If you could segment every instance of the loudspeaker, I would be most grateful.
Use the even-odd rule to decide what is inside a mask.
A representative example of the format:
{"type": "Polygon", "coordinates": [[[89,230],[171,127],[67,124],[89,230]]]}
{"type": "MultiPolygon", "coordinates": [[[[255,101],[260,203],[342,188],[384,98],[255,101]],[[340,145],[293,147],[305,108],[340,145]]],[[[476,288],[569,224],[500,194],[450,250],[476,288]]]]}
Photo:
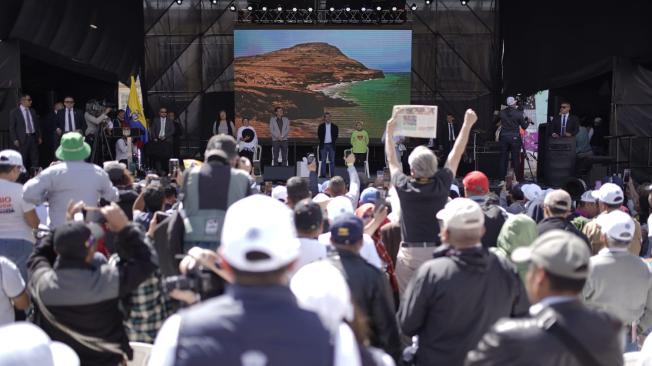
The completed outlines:
{"type": "Polygon", "coordinates": [[[490,179],[504,179],[504,177],[500,177],[500,168],[501,164],[500,159],[500,152],[495,152],[479,152],[476,154],[477,160],[477,170],[483,172],[490,179]]]}
{"type": "Polygon", "coordinates": [[[296,170],[295,166],[275,166],[265,165],[263,172],[263,181],[286,181],[295,175],[295,170],[296,170]]]}
{"type": "Polygon", "coordinates": [[[557,188],[564,184],[569,177],[575,177],[576,142],[574,137],[565,137],[548,140],[546,148],[546,155],[544,164],[545,174],[545,181],[548,186],[557,188]]]}

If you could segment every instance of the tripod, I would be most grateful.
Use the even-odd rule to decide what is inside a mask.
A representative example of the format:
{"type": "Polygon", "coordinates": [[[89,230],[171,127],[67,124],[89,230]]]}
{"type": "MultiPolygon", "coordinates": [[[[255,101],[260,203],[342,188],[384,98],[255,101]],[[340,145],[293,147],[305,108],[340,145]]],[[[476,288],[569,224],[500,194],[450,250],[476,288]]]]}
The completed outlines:
{"type": "Polygon", "coordinates": [[[111,150],[108,138],[104,130],[105,125],[106,124],[102,123],[95,134],[92,149],[90,161],[94,163],[99,163],[100,166],[104,161],[105,153],[108,153],[110,159],[108,160],[113,160],[113,156],[111,150]],[[101,161],[97,160],[98,149],[99,151],[99,157],[101,161]]]}

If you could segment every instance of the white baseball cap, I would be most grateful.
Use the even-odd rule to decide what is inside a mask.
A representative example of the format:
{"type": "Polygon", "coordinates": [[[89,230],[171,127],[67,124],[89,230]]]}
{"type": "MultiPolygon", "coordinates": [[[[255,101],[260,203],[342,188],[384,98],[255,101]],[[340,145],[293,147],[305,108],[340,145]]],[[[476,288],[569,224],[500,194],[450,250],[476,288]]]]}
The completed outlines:
{"type": "Polygon", "coordinates": [[[507,96],[506,102],[508,106],[512,106],[516,104],[516,101],[514,97],[510,96],[508,98],[507,96]]]}
{"type": "Polygon", "coordinates": [[[327,215],[329,222],[333,222],[336,218],[346,213],[354,213],[353,207],[350,199],[344,196],[337,196],[339,197],[332,198],[328,204],[326,208],[327,212],[327,215]]]}
{"type": "Polygon", "coordinates": [[[580,202],[591,203],[596,203],[596,199],[594,195],[597,194],[597,191],[592,191],[590,190],[585,192],[581,195],[580,202]]]}
{"type": "Polygon", "coordinates": [[[288,195],[286,186],[280,185],[273,188],[271,193],[271,197],[284,203],[286,203],[288,195]]]}
{"type": "Polygon", "coordinates": [[[597,221],[596,221],[600,226],[602,233],[611,238],[622,241],[629,241],[633,238],[636,226],[632,218],[625,212],[619,210],[615,210],[608,213],[598,216],[597,221]]]}
{"type": "Polygon", "coordinates": [[[617,185],[613,183],[606,183],[601,186],[599,190],[593,192],[592,194],[594,198],[602,202],[610,205],[621,204],[624,202],[624,195],[622,189],[617,185]]]}
{"type": "Polygon", "coordinates": [[[0,165],[4,165],[17,166],[21,168],[21,172],[25,172],[25,170],[21,154],[14,150],[8,149],[6,150],[0,151],[0,165]]]}
{"type": "Polygon", "coordinates": [[[293,224],[292,213],[283,203],[264,195],[253,195],[238,201],[229,207],[226,213],[222,231],[220,251],[224,259],[232,266],[239,270],[251,272],[264,272],[276,270],[290,263],[298,257],[300,244],[293,224]]]}
{"type": "Polygon", "coordinates": [[[534,201],[540,197],[543,193],[542,189],[536,184],[531,183],[529,184],[525,184],[521,186],[521,190],[528,201],[534,201]]]}
{"type": "Polygon", "coordinates": [[[475,229],[484,227],[484,214],[479,204],[472,200],[467,198],[456,198],[447,203],[445,207],[437,213],[436,218],[443,221],[443,227],[458,229],[475,229]]]}
{"type": "Polygon", "coordinates": [[[293,277],[290,283],[290,287],[297,299],[300,306],[307,310],[313,311],[317,313],[327,329],[334,333],[336,332],[343,320],[352,321],[354,316],[354,311],[351,299],[350,291],[346,281],[340,271],[327,261],[318,261],[306,265],[299,269],[293,277]]]}
{"type": "Polygon", "coordinates": [[[80,362],[79,358],[73,349],[64,343],[58,342],[53,342],[43,330],[33,324],[26,322],[17,322],[12,324],[6,325],[0,328],[0,342],[3,346],[0,349],[0,365],[8,366],[36,365],[41,366],[79,366],[80,362]]]}

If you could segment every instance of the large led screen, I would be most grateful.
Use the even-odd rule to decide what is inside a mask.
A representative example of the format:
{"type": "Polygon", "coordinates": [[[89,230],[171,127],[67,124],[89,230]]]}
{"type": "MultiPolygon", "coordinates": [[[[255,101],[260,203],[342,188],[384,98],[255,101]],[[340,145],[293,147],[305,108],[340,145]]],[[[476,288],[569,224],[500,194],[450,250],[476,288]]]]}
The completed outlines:
{"type": "Polygon", "coordinates": [[[316,131],[324,112],[330,112],[334,123],[340,128],[340,141],[346,140],[353,130],[355,122],[362,121],[371,138],[380,138],[393,105],[410,103],[411,49],[411,30],[297,29],[240,29],[234,31],[234,70],[236,123],[239,127],[243,117],[249,118],[260,138],[270,138],[269,122],[275,107],[282,107],[290,121],[290,138],[300,140],[316,140],[316,131]]]}

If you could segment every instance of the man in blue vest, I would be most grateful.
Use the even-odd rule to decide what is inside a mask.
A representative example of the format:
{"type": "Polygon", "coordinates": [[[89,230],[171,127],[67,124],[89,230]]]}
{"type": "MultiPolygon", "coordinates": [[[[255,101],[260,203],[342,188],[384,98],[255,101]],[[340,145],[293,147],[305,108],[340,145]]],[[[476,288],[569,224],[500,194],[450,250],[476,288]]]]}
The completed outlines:
{"type": "Polygon", "coordinates": [[[299,365],[324,366],[333,364],[333,351],[329,334],[320,321],[317,314],[301,309],[287,284],[288,276],[298,258],[300,244],[295,234],[290,211],[280,202],[264,195],[254,195],[234,203],[229,209],[225,218],[220,250],[222,259],[221,266],[234,283],[227,288],[225,294],[169,318],[157,336],[150,362],[156,365],[204,365],[217,363],[227,365],[299,365]]]}

